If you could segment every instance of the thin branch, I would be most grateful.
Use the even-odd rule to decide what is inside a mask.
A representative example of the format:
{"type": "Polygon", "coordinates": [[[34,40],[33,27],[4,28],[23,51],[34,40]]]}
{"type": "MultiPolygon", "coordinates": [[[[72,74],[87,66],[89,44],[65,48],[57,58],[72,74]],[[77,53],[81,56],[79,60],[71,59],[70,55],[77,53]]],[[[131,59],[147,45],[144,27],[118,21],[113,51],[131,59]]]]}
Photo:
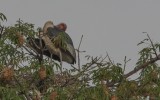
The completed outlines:
{"type": "Polygon", "coordinates": [[[87,52],[85,50],[83,51],[79,51],[78,49],[74,49],[78,52],[81,53],[87,52]]]}
{"type": "MultiPolygon", "coordinates": [[[[39,53],[35,52],[37,55],[36,55],[29,50],[24,46],[22,47],[28,52],[30,53],[28,54],[35,56],[33,57],[37,57],[38,54],[39,53]]],[[[34,49],[33,48],[33,50],[34,50],[34,49]]]]}
{"type": "Polygon", "coordinates": [[[79,53],[81,53],[79,51],[81,44],[83,36],[82,34],[81,38],[78,48],[77,52],[78,56],[78,68],[80,72],[80,57],[79,53]]]}
{"type": "Polygon", "coordinates": [[[126,55],[124,59],[124,64],[123,73],[123,75],[126,67],[126,55]]]}
{"type": "Polygon", "coordinates": [[[114,65],[114,64],[111,60],[109,55],[107,51],[106,53],[108,58],[111,64],[114,65]]]}
{"type": "MultiPolygon", "coordinates": [[[[36,48],[41,49],[33,40],[31,37],[31,40],[36,48]]],[[[40,39],[40,41],[41,41],[41,40],[40,39]]]]}
{"type": "Polygon", "coordinates": [[[71,67],[78,71],[80,70],[78,69],[72,65],[71,66],[71,67]]]}
{"type": "Polygon", "coordinates": [[[127,62],[128,62],[132,59],[127,60],[127,59],[126,55],[124,59],[124,64],[123,73],[124,75],[124,70],[125,72],[127,62]]]}
{"type": "Polygon", "coordinates": [[[92,70],[98,66],[99,67],[105,66],[103,65],[102,64],[102,63],[107,57],[108,56],[103,57],[105,58],[99,57],[95,63],[96,65],[89,69],[90,68],[86,69],[86,72],[92,70]],[[100,59],[101,58],[103,59],[99,62],[98,62],[100,59]],[[101,65],[99,66],[100,63],[101,65]]]}
{"type": "Polygon", "coordinates": [[[154,53],[156,56],[157,58],[158,56],[156,50],[152,41],[149,35],[147,33],[147,36],[151,43],[154,53]]]}
{"type": "Polygon", "coordinates": [[[93,65],[97,63],[96,62],[101,58],[96,59],[98,58],[96,58],[92,59],[92,60],[89,64],[88,62],[88,66],[86,63],[85,69],[84,67],[83,71],[80,71],[76,76],[75,74],[76,78],[77,78],[86,72],[88,68],[89,68],[93,65]]]}

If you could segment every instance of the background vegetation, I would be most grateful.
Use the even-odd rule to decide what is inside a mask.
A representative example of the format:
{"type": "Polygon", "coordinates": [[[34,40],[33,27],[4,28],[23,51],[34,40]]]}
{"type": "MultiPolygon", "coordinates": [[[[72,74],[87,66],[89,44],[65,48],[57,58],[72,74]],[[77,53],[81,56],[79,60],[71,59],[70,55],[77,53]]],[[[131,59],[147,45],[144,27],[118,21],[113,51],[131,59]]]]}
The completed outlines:
{"type": "Polygon", "coordinates": [[[160,99],[160,66],[156,63],[160,58],[160,44],[152,41],[146,32],[146,38],[138,43],[138,46],[143,46],[144,48],[138,52],[140,58],[138,59],[134,69],[128,73],[124,73],[127,63],[131,60],[124,56],[124,62],[120,63],[116,63],[110,58],[108,54],[104,57],[94,57],[87,55],[85,59],[89,62],[81,66],[80,59],[80,54],[84,52],[80,50],[80,46],[82,41],[83,35],[80,41],[79,47],[76,49],[78,58],[77,65],[72,65],[67,69],[63,64],[63,73],[59,73],[61,68],[58,62],[55,61],[36,52],[32,49],[30,47],[27,40],[27,37],[37,37],[39,30],[34,28],[34,24],[23,21],[19,19],[13,26],[5,26],[1,23],[8,20],[4,14],[0,13],[0,99],[3,100],[32,100],[30,99],[37,100],[43,99],[46,100],[140,100],[148,98],[151,100],[156,100],[160,99]],[[128,77],[132,77],[137,71],[140,71],[138,78],[134,80],[129,80],[128,77]]]}

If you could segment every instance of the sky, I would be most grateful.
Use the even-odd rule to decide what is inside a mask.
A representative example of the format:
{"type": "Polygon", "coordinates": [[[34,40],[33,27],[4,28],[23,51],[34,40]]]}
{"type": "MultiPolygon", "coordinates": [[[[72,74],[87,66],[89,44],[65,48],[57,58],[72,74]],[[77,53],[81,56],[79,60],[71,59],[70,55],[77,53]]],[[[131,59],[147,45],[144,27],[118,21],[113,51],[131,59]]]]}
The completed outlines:
{"type": "Polygon", "coordinates": [[[78,47],[81,36],[83,35],[83,39],[81,49],[87,51],[81,55],[82,64],[86,63],[85,55],[90,55],[95,57],[98,56],[105,56],[107,51],[114,62],[118,62],[123,64],[124,57],[127,56],[127,58],[132,60],[128,64],[126,73],[134,68],[136,62],[138,58],[138,52],[142,48],[136,45],[147,36],[141,32],[147,32],[150,36],[154,42],[159,42],[160,32],[160,0],[1,0],[0,7],[0,12],[4,13],[7,16],[8,20],[6,23],[8,25],[14,25],[16,21],[20,18],[24,21],[35,24],[35,27],[42,27],[44,23],[48,20],[52,20],[56,24],[64,21],[67,25],[67,33],[69,34],[73,41],[75,48],[78,47]]]}

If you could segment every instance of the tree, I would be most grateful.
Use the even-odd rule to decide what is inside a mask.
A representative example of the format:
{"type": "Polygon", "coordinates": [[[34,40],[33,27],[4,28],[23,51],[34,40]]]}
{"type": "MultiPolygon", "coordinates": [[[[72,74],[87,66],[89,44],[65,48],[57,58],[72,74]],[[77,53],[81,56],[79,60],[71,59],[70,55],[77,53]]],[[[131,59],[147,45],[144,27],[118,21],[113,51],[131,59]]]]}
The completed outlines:
{"type": "Polygon", "coordinates": [[[76,65],[71,65],[70,68],[65,68],[55,61],[35,51],[30,47],[26,37],[38,37],[37,34],[39,31],[39,29],[35,30],[34,24],[29,23],[23,21],[19,19],[14,26],[3,26],[2,23],[4,21],[8,21],[4,14],[0,13],[0,75],[0,99],[5,100],[25,100],[23,99],[32,100],[39,100],[42,98],[46,100],[124,100],[133,99],[133,100],[149,98],[152,100],[159,99],[160,97],[160,69],[158,63],[156,63],[160,58],[160,43],[153,43],[149,35],[146,33],[147,38],[138,43],[138,46],[146,46],[141,50],[139,52],[139,58],[134,69],[126,74],[124,72],[127,64],[130,60],[125,55],[123,64],[119,63],[114,63],[107,53],[105,57],[94,57],[87,55],[85,59],[89,62],[83,65],[80,64],[80,54],[84,52],[80,50],[80,46],[82,41],[83,35],[81,38],[79,46],[76,50],[78,55],[78,61],[76,65]],[[138,78],[134,80],[129,80],[128,77],[130,77],[138,71],[140,71],[138,78]],[[63,69],[62,73],[60,73],[61,66],[63,69]]]}

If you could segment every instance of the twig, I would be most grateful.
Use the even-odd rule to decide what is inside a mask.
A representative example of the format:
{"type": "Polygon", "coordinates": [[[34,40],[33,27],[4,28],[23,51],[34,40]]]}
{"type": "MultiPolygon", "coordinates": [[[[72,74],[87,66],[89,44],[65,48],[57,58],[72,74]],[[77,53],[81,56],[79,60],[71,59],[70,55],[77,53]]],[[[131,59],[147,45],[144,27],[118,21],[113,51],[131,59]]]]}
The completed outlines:
{"type": "Polygon", "coordinates": [[[111,60],[109,55],[107,51],[106,53],[108,58],[111,64],[114,65],[114,64],[111,60]]]}
{"type": "Polygon", "coordinates": [[[128,61],[126,55],[124,59],[124,64],[123,73],[123,75],[126,67],[127,62],[131,60],[130,58],[128,61]]]}
{"type": "MultiPolygon", "coordinates": [[[[36,48],[41,49],[33,40],[31,37],[32,44],[33,43],[36,48]]],[[[41,40],[40,39],[40,41],[41,41],[41,40]]]]}
{"type": "Polygon", "coordinates": [[[80,70],[78,69],[72,65],[71,66],[71,67],[78,71],[80,70]]]}
{"type": "Polygon", "coordinates": [[[79,51],[78,49],[74,49],[78,52],[81,53],[87,52],[85,50],[83,51],[79,51]]]}
{"type": "MultiPolygon", "coordinates": [[[[32,56],[37,57],[38,54],[39,53],[35,52],[37,55],[36,55],[29,50],[24,46],[23,47],[26,51],[30,53],[30,55],[34,55],[32,56]]],[[[34,49],[33,48],[33,50],[34,50],[34,49]]]]}
{"type": "Polygon", "coordinates": [[[126,55],[124,59],[124,64],[123,73],[123,75],[126,67],[126,55]]]}
{"type": "Polygon", "coordinates": [[[84,69],[82,70],[84,71],[80,71],[76,76],[77,79],[80,75],[81,75],[86,72],[88,68],[89,68],[97,62],[100,58],[96,59],[98,58],[96,58],[92,60],[91,63],[90,62],[88,66],[86,65],[84,69]]]}
{"type": "Polygon", "coordinates": [[[156,50],[152,41],[149,35],[147,33],[147,36],[150,41],[154,52],[156,56],[157,58],[158,56],[156,50]]]}
{"type": "Polygon", "coordinates": [[[98,60],[99,61],[101,57],[98,58],[95,63],[96,65],[89,69],[90,68],[86,69],[86,72],[92,70],[98,66],[99,68],[105,65],[100,65],[99,67],[99,63],[100,64],[105,60],[107,56],[106,56],[103,58],[102,59],[98,64],[98,60]]]}
{"type": "Polygon", "coordinates": [[[79,51],[81,44],[83,36],[82,34],[81,38],[78,48],[77,52],[78,56],[78,68],[80,72],[80,57],[79,53],[81,53],[79,51]]]}

